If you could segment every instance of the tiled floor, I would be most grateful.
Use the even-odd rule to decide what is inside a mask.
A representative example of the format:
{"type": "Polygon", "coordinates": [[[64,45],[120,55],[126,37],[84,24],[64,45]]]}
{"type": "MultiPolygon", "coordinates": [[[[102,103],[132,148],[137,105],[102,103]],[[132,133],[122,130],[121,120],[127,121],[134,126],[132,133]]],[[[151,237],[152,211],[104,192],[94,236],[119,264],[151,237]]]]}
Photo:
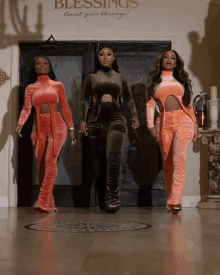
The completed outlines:
{"type": "Polygon", "coordinates": [[[37,214],[30,208],[0,208],[0,275],[7,275],[104,275],[187,275],[191,274],[214,275],[220,275],[220,210],[215,210],[188,208],[184,208],[180,214],[176,215],[167,212],[165,208],[122,208],[115,214],[106,214],[95,208],[60,208],[58,214],[37,214]],[[64,221],[70,222],[75,221],[118,221],[130,221],[150,224],[154,227],[140,230],[116,232],[84,233],[49,232],[28,230],[23,227],[34,223],[57,222],[64,221]]]}

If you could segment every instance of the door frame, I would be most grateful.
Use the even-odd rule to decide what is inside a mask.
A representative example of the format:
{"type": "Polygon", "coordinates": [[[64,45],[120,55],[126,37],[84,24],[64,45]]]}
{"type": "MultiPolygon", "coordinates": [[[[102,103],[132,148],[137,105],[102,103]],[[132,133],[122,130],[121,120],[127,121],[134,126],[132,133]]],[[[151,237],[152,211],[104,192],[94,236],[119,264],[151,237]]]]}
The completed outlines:
{"type": "MultiPolygon", "coordinates": [[[[19,83],[19,71],[20,63],[19,65],[20,50],[19,43],[29,43],[40,42],[37,37],[33,36],[19,36],[14,39],[11,48],[11,77],[10,81],[11,91],[13,90],[16,93],[17,97],[14,97],[14,102],[11,102],[11,106],[14,107],[9,110],[11,110],[10,115],[12,123],[11,124],[11,131],[14,135],[13,138],[9,139],[8,146],[8,192],[7,201],[5,204],[6,207],[17,207],[17,179],[13,180],[14,177],[17,173],[18,159],[14,158],[12,162],[11,160],[13,153],[14,149],[17,148],[18,138],[14,130],[17,123],[18,115],[18,105],[19,83]]],[[[94,42],[98,41],[103,42],[107,41],[110,43],[114,44],[114,42],[134,42],[138,43],[145,42],[153,42],[171,41],[172,49],[178,51],[177,46],[177,40],[176,36],[165,36],[161,33],[153,36],[152,35],[140,36],[126,36],[122,37],[114,36],[102,36],[101,38],[98,36],[90,36],[92,37],[84,36],[64,36],[60,35],[54,36],[56,41],[83,42],[94,42]]],[[[45,42],[51,34],[44,34],[41,41],[45,42]]]]}

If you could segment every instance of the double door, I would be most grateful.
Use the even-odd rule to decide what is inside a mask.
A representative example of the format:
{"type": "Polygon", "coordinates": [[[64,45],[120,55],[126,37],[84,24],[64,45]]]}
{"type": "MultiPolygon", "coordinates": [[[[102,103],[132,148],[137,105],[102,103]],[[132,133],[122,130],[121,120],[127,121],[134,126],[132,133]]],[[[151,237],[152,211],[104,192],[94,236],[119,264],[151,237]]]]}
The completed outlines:
{"type": "MultiPolygon", "coordinates": [[[[54,191],[55,201],[58,207],[66,206],[67,207],[76,206],[84,207],[97,205],[97,198],[95,186],[92,181],[92,164],[91,151],[87,137],[82,137],[79,132],[80,114],[80,102],[82,90],[82,83],[86,74],[95,70],[96,62],[95,62],[98,51],[103,42],[59,42],[59,45],[43,43],[20,43],[20,82],[19,103],[20,111],[23,105],[25,88],[28,84],[28,77],[30,68],[34,59],[39,56],[45,56],[49,58],[52,64],[57,79],[63,83],[65,87],[68,103],[74,119],[75,128],[78,140],[75,146],[71,148],[69,136],[64,144],[63,149],[58,161],[58,174],[56,180],[54,191]]],[[[122,206],[159,206],[165,204],[166,194],[162,174],[161,158],[158,146],[151,137],[146,125],[146,113],[145,109],[146,91],[146,85],[148,73],[152,68],[159,53],[166,49],[170,49],[171,44],[168,40],[163,42],[110,42],[115,50],[120,72],[127,77],[136,105],[141,126],[135,131],[131,128],[129,113],[125,107],[124,111],[128,121],[128,128],[124,150],[123,176],[122,183],[122,206]]],[[[18,156],[18,206],[31,206],[37,197],[39,190],[36,169],[36,163],[34,155],[34,149],[31,144],[30,135],[35,114],[34,110],[23,128],[23,138],[19,139],[18,156]]]]}

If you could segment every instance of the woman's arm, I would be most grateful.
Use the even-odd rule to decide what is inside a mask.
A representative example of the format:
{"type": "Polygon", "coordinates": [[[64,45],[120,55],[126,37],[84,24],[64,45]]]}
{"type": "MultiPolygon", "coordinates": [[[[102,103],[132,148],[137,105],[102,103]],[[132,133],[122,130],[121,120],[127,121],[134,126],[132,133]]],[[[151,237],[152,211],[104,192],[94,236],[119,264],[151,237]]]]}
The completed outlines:
{"type": "MultiPolygon", "coordinates": [[[[187,98],[187,103],[190,97],[191,99],[191,95],[193,94],[192,90],[191,81],[190,81],[188,82],[184,85],[184,94],[182,98],[182,100],[183,104],[186,100],[187,98]]],[[[194,110],[190,102],[189,102],[190,103],[185,105],[185,106],[187,110],[189,115],[192,119],[195,124],[197,121],[196,117],[195,116],[194,110]]]]}
{"type": "Polygon", "coordinates": [[[23,108],[20,114],[20,115],[15,132],[20,136],[18,137],[22,137],[21,132],[22,128],[24,124],[28,118],[31,112],[32,108],[32,89],[30,84],[25,90],[25,98],[23,108]]]}
{"type": "Polygon", "coordinates": [[[156,106],[155,102],[153,98],[151,98],[146,104],[146,112],[147,122],[147,126],[150,131],[152,136],[158,141],[160,140],[160,135],[159,133],[155,127],[154,122],[155,106],[156,106]]]}
{"type": "Polygon", "coordinates": [[[190,103],[187,107],[188,113],[190,117],[191,117],[193,122],[194,122],[194,136],[192,141],[195,142],[197,140],[198,136],[198,129],[197,120],[195,116],[194,110],[191,104],[190,103]]]}
{"type": "Polygon", "coordinates": [[[195,116],[194,110],[191,104],[190,103],[187,107],[188,112],[194,123],[198,122],[197,121],[196,117],[195,116]]]}
{"type": "Polygon", "coordinates": [[[59,101],[61,108],[63,114],[68,127],[70,131],[70,136],[72,141],[71,145],[74,145],[76,143],[76,139],[74,130],[74,126],[72,118],[72,115],[67,102],[64,85],[60,82],[58,82],[59,84],[58,89],[59,101]]]}
{"type": "Polygon", "coordinates": [[[132,118],[138,118],[136,107],[135,108],[135,103],[130,90],[129,87],[128,83],[126,78],[122,75],[122,93],[124,101],[128,108],[131,114],[132,118]]]}
{"type": "Polygon", "coordinates": [[[60,82],[58,82],[58,89],[59,101],[61,108],[63,114],[66,121],[67,125],[69,129],[74,127],[73,121],[72,119],[72,115],[67,102],[65,91],[64,85],[60,82]]]}
{"type": "Polygon", "coordinates": [[[18,126],[22,127],[28,118],[31,112],[32,108],[32,89],[30,84],[25,90],[25,98],[23,108],[20,114],[20,115],[17,125],[18,126]]]}
{"type": "Polygon", "coordinates": [[[81,102],[81,122],[86,122],[86,118],[88,111],[90,103],[91,97],[91,74],[87,74],[84,80],[83,85],[82,95],[81,102]]]}
{"type": "Polygon", "coordinates": [[[147,125],[148,129],[153,128],[154,126],[154,120],[155,106],[155,102],[153,98],[151,98],[146,104],[146,111],[147,125]]]}

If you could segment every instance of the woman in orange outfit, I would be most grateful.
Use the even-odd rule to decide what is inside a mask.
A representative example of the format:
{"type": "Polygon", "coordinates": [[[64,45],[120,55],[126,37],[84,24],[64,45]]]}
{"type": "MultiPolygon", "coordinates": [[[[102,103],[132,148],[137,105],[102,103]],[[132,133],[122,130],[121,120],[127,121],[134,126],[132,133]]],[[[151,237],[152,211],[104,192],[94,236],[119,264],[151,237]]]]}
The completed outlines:
{"type": "Polygon", "coordinates": [[[186,171],[186,155],[190,142],[196,140],[198,134],[195,115],[192,107],[190,103],[192,94],[191,87],[191,81],[188,77],[188,73],[184,72],[184,63],[182,59],[176,51],[164,51],[158,58],[155,64],[156,68],[150,72],[148,83],[148,100],[146,105],[147,119],[147,125],[153,137],[159,142],[163,158],[163,166],[164,178],[167,190],[167,209],[172,211],[174,213],[178,213],[181,209],[181,203],[183,188],[185,183],[186,171]],[[154,123],[154,118],[155,100],[161,112],[154,123]]]}
{"type": "Polygon", "coordinates": [[[35,208],[48,212],[58,212],[54,202],[53,192],[57,171],[57,158],[64,143],[67,135],[67,131],[66,122],[70,131],[70,135],[72,142],[71,144],[74,145],[76,141],[71,113],[67,103],[64,87],[62,83],[57,81],[50,62],[46,57],[38,57],[32,65],[29,84],[25,91],[25,102],[19,118],[16,130],[17,134],[21,137],[21,129],[31,113],[32,105],[34,105],[36,112],[36,119],[31,136],[33,145],[35,146],[35,152],[37,160],[37,167],[40,190],[38,198],[34,205],[35,208]],[[59,104],[66,121],[65,123],[59,111],[59,104]]]}

